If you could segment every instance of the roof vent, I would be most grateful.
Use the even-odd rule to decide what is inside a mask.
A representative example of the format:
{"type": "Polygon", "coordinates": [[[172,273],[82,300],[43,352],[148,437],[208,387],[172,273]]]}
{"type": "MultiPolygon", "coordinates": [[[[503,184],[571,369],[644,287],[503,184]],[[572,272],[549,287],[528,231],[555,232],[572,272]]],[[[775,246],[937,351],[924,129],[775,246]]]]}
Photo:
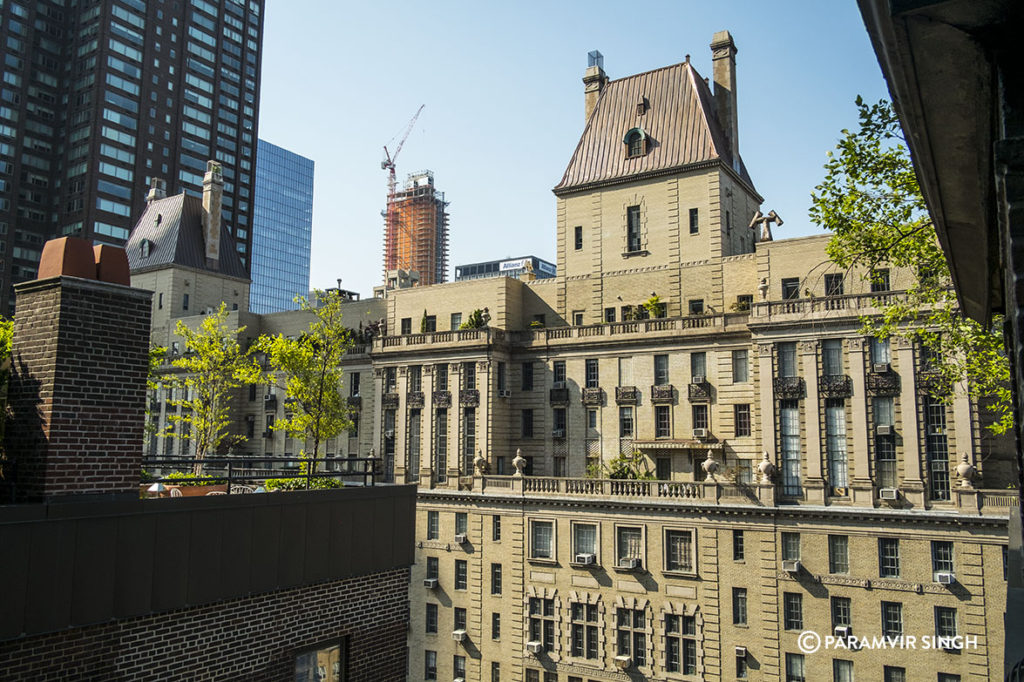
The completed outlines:
{"type": "Polygon", "coordinates": [[[648,101],[645,96],[641,95],[637,103],[637,115],[640,116],[644,115],[644,114],[649,107],[648,101]]]}
{"type": "Polygon", "coordinates": [[[155,219],[155,224],[159,226],[162,222],[162,214],[158,213],[155,219]]]}

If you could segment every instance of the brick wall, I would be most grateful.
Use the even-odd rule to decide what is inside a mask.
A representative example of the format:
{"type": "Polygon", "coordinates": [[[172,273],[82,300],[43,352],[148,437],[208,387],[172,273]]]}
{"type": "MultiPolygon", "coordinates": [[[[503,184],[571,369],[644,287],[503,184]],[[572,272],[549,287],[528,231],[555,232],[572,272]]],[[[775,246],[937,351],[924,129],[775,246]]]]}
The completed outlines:
{"type": "Polygon", "coordinates": [[[408,587],[410,569],[402,568],[363,576],[141,617],[0,643],[0,676],[5,682],[59,680],[158,680],[162,682],[212,680],[279,681],[293,678],[296,653],[347,636],[347,680],[354,682],[388,682],[404,679],[407,667],[406,633],[409,614],[408,587]]]}
{"type": "Polygon", "coordinates": [[[33,281],[16,287],[18,312],[15,320],[9,400],[14,420],[7,431],[9,455],[16,459],[19,497],[28,500],[83,493],[137,493],[141,463],[143,419],[145,407],[151,293],[114,284],[68,277],[33,281]]]}

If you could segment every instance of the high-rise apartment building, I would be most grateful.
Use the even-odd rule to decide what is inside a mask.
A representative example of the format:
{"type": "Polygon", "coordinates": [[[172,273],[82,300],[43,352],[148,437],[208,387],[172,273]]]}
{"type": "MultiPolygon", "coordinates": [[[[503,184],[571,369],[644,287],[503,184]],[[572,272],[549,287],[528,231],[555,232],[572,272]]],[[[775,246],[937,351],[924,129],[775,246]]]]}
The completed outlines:
{"type": "Polygon", "coordinates": [[[448,234],[448,217],[444,193],[435,189],[433,172],[427,171],[408,175],[404,189],[396,192],[388,200],[388,206],[385,215],[385,279],[388,280],[388,272],[399,270],[414,271],[418,273],[420,286],[447,282],[448,234]]]}
{"type": "Polygon", "coordinates": [[[76,235],[102,243],[123,244],[136,217],[143,211],[150,177],[167,179],[169,192],[200,193],[207,160],[215,159],[222,164],[224,177],[224,216],[243,262],[249,266],[259,92],[263,0],[193,0],[171,3],[116,0],[71,4],[44,0],[3,3],[0,39],[5,56],[0,105],[0,312],[10,313],[12,284],[34,278],[43,241],[55,235],[76,235]]]}
{"type": "Polygon", "coordinates": [[[309,287],[314,161],[260,139],[258,145],[252,238],[252,283],[250,291],[250,311],[257,313],[271,313],[298,308],[293,299],[298,294],[306,295],[309,287]]]}

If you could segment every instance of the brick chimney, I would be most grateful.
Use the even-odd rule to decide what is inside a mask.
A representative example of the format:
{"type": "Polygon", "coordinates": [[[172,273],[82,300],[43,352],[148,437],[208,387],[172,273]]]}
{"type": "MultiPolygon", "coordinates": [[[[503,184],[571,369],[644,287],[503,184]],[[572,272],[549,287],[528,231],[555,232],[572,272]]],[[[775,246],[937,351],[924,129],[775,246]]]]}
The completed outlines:
{"type": "Polygon", "coordinates": [[[40,264],[40,279],[16,285],[17,313],[15,317],[8,402],[12,418],[6,432],[7,455],[13,463],[18,501],[28,502],[87,495],[138,497],[141,466],[150,326],[151,292],[129,287],[129,268],[124,249],[107,246],[95,247],[83,239],[68,237],[46,242],[40,264]]]}
{"type": "Polygon", "coordinates": [[[712,52],[715,105],[719,122],[728,140],[729,151],[734,169],[739,171],[737,106],[735,57],[737,49],[729,31],[720,31],[715,33],[710,45],[712,52]]]}
{"type": "Polygon", "coordinates": [[[585,124],[589,119],[604,87],[609,81],[603,69],[603,55],[597,50],[588,53],[588,66],[583,79],[585,90],[585,124]]]}
{"type": "Polygon", "coordinates": [[[219,244],[222,218],[221,213],[223,190],[224,185],[221,164],[211,159],[207,164],[207,170],[204,176],[203,187],[203,218],[205,252],[208,268],[215,270],[219,270],[219,244]]]}

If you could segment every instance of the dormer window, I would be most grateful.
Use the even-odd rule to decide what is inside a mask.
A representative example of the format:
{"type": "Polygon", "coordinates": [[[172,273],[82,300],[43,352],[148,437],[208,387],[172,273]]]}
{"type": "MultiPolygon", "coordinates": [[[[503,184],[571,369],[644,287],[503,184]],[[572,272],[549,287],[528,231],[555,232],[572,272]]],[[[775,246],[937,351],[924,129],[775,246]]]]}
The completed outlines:
{"type": "Polygon", "coordinates": [[[142,239],[140,243],[141,253],[141,258],[149,258],[150,254],[152,242],[146,239],[142,239]]]}
{"type": "Polygon", "coordinates": [[[627,158],[631,158],[643,156],[648,152],[648,139],[642,128],[633,128],[624,136],[624,142],[627,147],[627,158]]]}

